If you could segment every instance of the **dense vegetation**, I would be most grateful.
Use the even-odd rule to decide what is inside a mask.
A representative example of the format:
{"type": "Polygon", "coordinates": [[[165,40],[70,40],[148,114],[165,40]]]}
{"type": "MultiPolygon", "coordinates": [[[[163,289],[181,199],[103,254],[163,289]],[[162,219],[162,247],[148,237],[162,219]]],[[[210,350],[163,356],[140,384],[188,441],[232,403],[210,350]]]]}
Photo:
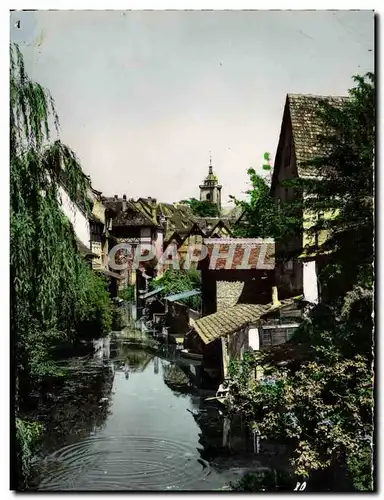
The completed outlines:
{"type": "Polygon", "coordinates": [[[216,204],[209,201],[203,200],[201,201],[194,198],[189,199],[184,202],[189,205],[194,215],[198,217],[220,217],[220,212],[216,204]]]}
{"type": "Polygon", "coordinates": [[[90,181],[84,174],[74,153],[58,140],[50,143],[50,128],[58,129],[59,125],[53,99],[48,91],[38,84],[30,80],[24,69],[23,57],[17,45],[11,45],[10,50],[11,59],[10,72],[10,213],[11,337],[14,366],[16,430],[18,457],[18,488],[25,479],[32,445],[41,429],[36,423],[24,421],[23,416],[30,394],[47,376],[61,376],[54,362],[58,347],[76,341],[81,337],[100,336],[111,328],[111,304],[105,282],[95,275],[79,253],[73,228],[61,210],[59,191],[60,186],[64,187],[72,201],[81,206],[86,215],[91,208],[87,196],[90,181]]]}
{"type": "MultiPolygon", "coordinates": [[[[372,74],[355,78],[356,86],[350,92],[350,98],[338,109],[324,102],[320,107],[319,116],[324,122],[324,133],[318,139],[323,154],[307,163],[306,167],[316,171],[310,179],[293,181],[296,188],[307,195],[299,200],[300,207],[307,213],[329,212],[333,217],[316,218],[310,233],[327,230],[328,237],[321,245],[308,244],[307,250],[323,262],[320,274],[322,296],[319,304],[311,309],[289,343],[257,353],[249,353],[241,363],[234,363],[230,369],[228,413],[241,414],[258,435],[286,442],[291,450],[291,462],[299,478],[305,479],[315,471],[337,470],[340,476],[348,477],[355,490],[368,491],[373,489],[372,451],[373,447],[373,317],[373,172],[375,141],[375,82],[372,74]],[[256,365],[264,368],[264,380],[254,380],[252,376],[256,365]]],[[[262,215],[256,213],[250,218],[249,231],[255,221],[255,233],[269,235],[270,221],[265,222],[262,215]]],[[[262,198],[269,204],[266,188],[261,187],[262,198]]]]}
{"type": "Polygon", "coordinates": [[[271,196],[270,187],[271,178],[270,173],[271,168],[270,163],[270,157],[269,153],[265,153],[262,168],[266,174],[260,176],[252,166],[247,171],[250,187],[245,193],[247,196],[245,200],[240,200],[231,194],[230,198],[240,210],[241,216],[238,222],[233,229],[234,236],[238,237],[259,238],[272,238],[280,240],[289,236],[297,231],[299,221],[295,215],[296,204],[291,204],[277,205],[276,200],[271,196]]]}
{"type": "MultiPolygon", "coordinates": [[[[200,281],[200,272],[193,268],[186,270],[178,270],[170,269],[166,270],[162,276],[151,281],[149,285],[150,291],[162,286],[165,288],[160,292],[159,297],[168,295],[200,289],[201,284],[200,281]]],[[[199,294],[191,297],[182,300],[191,308],[199,312],[201,303],[201,298],[199,294]]]]}

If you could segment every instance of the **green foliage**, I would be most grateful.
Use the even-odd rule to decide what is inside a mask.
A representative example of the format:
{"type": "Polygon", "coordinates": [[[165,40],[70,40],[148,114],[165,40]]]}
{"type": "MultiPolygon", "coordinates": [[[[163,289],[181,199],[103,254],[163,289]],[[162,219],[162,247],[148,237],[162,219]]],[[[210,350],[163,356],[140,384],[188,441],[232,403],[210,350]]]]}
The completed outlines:
{"type": "Polygon", "coordinates": [[[318,136],[318,144],[322,154],[309,161],[302,167],[312,174],[312,179],[302,178],[292,184],[307,195],[301,200],[303,211],[314,214],[334,212],[334,216],[330,218],[320,216],[308,232],[313,235],[325,230],[328,235],[327,242],[318,246],[307,246],[306,251],[321,254],[327,252],[331,254],[330,263],[323,271],[321,277],[330,300],[341,300],[356,284],[371,289],[373,285],[373,237],[374,207],[373,202],[375,138],[375,79],[373,74],[369,73],[364,77],[359,76],[353,77],[357,87],[350,90],[350,96],[341,107],[333,107],[326,101],[322,102],[318,112],[319,118],[324,124],[324,132],[318,136]]]}
{"type": "Polygon", "coordinates": [[[192,211],[195,216],[200,217],[219,217],[220,213],[217,205],[209,201],[202,200],[202,201],[193,198],[190,199],[185,202],[190,206],[192,211]]]}
{"type": "Polygon", "coordinates": [[[270,158],[270,153],[266,152],[265,154],[264,152],[263,159],[264,161],[262,166],[263,170],[270,172],[271,171],[270,158]]]}
{"type": "Polygon", "coordinates": [[[243,214],[240,223],[233,229],[235,236],[239,237],[262,238],[270,238],[280,239],[290,234],[294,234],[297,229],[299,222],[294,212],[290,210],[288,205],[284,207],[284,211],[276,203],[270,194],[270,188],[265,178],[257,174],[253,168],[249,168],[247,172],[250,178],[251,188],[245,192],[248,196],[246,200],[238,200],[234,196],[230,196],[236,206],[240,208],[243,214]]]}
{"type": "Polygon", "coordinates": [[[134,290],[135,286],[133,285],[127,285],[125,289],[118,292],[118,296],[123,300],[128,302],[132,302],[134,299],[134,290]]]}
{"type": "MultiPolygon", "coordinates": [[[[110,329],[111,319],[111,306],[105,283],[93,273],[78,251],[73,227],[63,213],[60,204],[60,188],[64,187],[71,201],[78,204],[87,215],[90,207],[87,194],[90,184],[73,152],[58,140],[50,144],[50,125],[58,131],[58,119],[52,98],[48,91],[36,83],[31,81],[25,72],[22,55],[17,45],[11,45],[10,92],[10,230],[11,253],[10,258],[11,290],[11,339],[14,347],[17,375],[16,414],[33,386],[49,375],[62,375],[53,361],[54,348],[83,336],[98,336],[110,329]]],[[[17,442],[24,455],[34,435],[34,427],[19,420],[17,435],[23,442],[17,442]]]]}
{"type": "MultiPolygon", "coordinates": [[[[274,366],[269,359],[268,377],[263,380],[254,380],[249,376],[247,386],[242,382],[241,377],[232,376],[230,386],[229,407],[231,413],[240,413],[260,434],[262,438],[273,438],[289,443],[294,451],[291,457],[291,463],[297,476],[306,478],[312,470],[323,469],[341,461],[347,456],[356,456],[362,446],[366,445],[372,430],[371,414],[372,402],[372,376],[363,357],[358,355],[350,359],[338,359],[326,365],[319,355],[312,360],[301,364],[300,368],[274,366]]],[[[265,365],[261,353],[250,367],[265,365]]]]}
{"type": "Polygon", "coordinates": [[[270,470],[265,470],[258,472],[248,473],[236,483],[230,483],[230,490],[238,492],[251,492],[292,491],[293,489],[293,482],[289,474],[282,471],[270,470]]]}
{"type": "Polygon", "coordinates": [[[86,336],[90,338],[96,338],[101,336],[110,331],[112,322],[112,306],[105,280],[101,276],[97,276],[89,267],[83,267],[82,272],[80,294],[75,306],[75,310],[77,314],[77,330],[82,336],[86,336]]]}
{"type": "Polygon", "coordinates": [[[350,91],[350,99],[339,109],[324,103],[318,113],[324,124],[324,133],[318,138],[323,154],[307,163],[312,173],[311,179],[297,181],[295,186],[307,195],[297,203],[308,212],[338,210],[332,219],[319,218],[312,232],[327,229],[330,239],[322,246],[308,246],[307,250],[322,258],[325,251],[330,251],[321,268],[322,302],[312,309],[284,349],[282,360],[280,347],[276,347],[246,356],[243,362],[233,364],[230,370],[228,412],[241,415],[261,436],[285,441],[292,451],[290,460],[296,474],[304,479],[313,471],[346,466],[355,488],[361,491],[372,491],[373,376],[372,368],[373,294],[373,178],[375,113],[374,108],[374,76],[369,74],[365,77],[355,77],[357,87],[350,91]],[[255,380],[254,375],[256,367],[264,369],[264,378],[255,380]],[[313,169],[318,169],[314,177],[313,169]]]}
{"type": "Polygon", "coordinates": [[[28,478],[30,467],[30,462],[37,442],[42,433],[43,429],[42,425],[40,423],[33,421],[29,421],[18,418],[16,418],[16,442],[17,448],[16,452],[19,469],[18,473],[21,477],[28,478]]]}
{"type": "Polygon", "coordinates": [[[372,470],[373,455],[372,451],[372,447],[368,442],[366,445],[359,448],[356,454],[351,454],[347,456],[347,464],[349,473],[354,486],[357,491],[373,491],[372,470]]]}
{"type": "MultiPolygon", "coordinates": [[[[167,269],[162,276],[151,281],[148,289],[153,290],[164,285],[164,289],[160,292],[159,296],[162,297],[173,294],[189,291],[200,289],[201,285],[200,279],[200,272],[193,268],[186,270],[167,269]]],[[[201,297],[198,295],[184,299],[187,305],[193,309],[198,310],[200,309],[201,297]]]]}

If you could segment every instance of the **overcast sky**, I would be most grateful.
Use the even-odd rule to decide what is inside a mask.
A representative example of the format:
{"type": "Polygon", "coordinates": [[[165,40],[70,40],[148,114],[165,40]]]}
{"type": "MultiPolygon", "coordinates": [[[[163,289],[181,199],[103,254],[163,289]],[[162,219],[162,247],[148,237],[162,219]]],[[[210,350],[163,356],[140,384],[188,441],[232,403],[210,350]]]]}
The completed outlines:
{"type": "Polygon", "coordinates": [[[223,204],[227,203],[229,193],[238,196],[247,188],[247,168],[261,166],[263,153],[269,151],[275,157],[286,93],[300,93],[345,95],[352,84],[352,75],[373,70],[373,13],[369,11],[215,11],[211,12],[157,11],[142,12],[98,11],[37,11],[11,13],[11,40],[20,43],[25,57],[27,70],[32,78],[49,88],[54,97],[61,124],[61,139],[76,152],[86,173],[91,175],[93,186],[105,195],[125,194],[129,197],[150,196],[169,202],[199,196],[198,186],[207,174],[210,150],[214,170],[223,186],[223,204]],[[20,19],[20,28],[14,26],[20,19]]]}

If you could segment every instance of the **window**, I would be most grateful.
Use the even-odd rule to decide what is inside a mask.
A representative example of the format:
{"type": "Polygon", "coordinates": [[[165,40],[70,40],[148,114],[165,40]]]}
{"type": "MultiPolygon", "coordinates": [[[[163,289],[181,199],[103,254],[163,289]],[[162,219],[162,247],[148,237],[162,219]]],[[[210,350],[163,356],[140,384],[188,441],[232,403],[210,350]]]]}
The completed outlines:
{"type": "Polygon", "coordinates": [[[206,198],[207,201],[210,201],[211,200],[211,196],[210,193],[207,193],[206,198]]]}

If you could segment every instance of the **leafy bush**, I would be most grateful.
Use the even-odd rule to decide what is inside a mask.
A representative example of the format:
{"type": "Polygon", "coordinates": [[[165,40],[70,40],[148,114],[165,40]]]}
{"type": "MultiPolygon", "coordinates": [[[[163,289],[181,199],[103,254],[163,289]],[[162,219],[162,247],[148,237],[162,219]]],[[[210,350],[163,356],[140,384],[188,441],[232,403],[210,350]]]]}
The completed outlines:
{"type": "Polygon", "coordinates": [[[79,299],[76,304],[78,321],[76,326],[77,336],[97,338],[102,336],[111,330],[112,322],[112,304],[107,287],[107,283],[102,277],[97,275],[88,267],[82,268],[82,287],[80,288],[79,299]]]}
{"type": "MultiPolygon", "coordinates": [[[[42,424],[34,421],[29,421],[18,418],[16,418],[16,449],[17,461],[19,469],[18,472],[21,477],[24,478],[24,487],[25,485],[30,472],[30,462],[37,442],[43,430],[42,424]]],[[[22,481],[20,485],[22,485],[22,481]]]]}
{"type": "MultiPolygon", "coordinates": [[[[193,268],[186,270],[167,269],[162,276],[151,281],[149,285],[150,290],[153,290],[164,285],[164,290],[162,290],[158,296],[163,297],[167,295],[200,289],[201,285],[201,281],[200,272],[193,268]]],[[[201,299],[199,294],[195,296],[184,299],[184,302],[193,309],[198,310],[200,309],[201,299]]]]}
{"type": "Polygon", "coordinates": [[[201,201],[194,198],[189,199],[186,203],[191,207],[192,213],[198,217],[220,217],[220,212],[218,207],[216,204],[209,201],[201,201]]]}
{"type": "Polygon", "coordinates": [[[134,293],[135,285],[127,285],[125,289],[119,291],[118,296],[123,300],[127,302],[132,302],[134,299],[134,293]]]}

